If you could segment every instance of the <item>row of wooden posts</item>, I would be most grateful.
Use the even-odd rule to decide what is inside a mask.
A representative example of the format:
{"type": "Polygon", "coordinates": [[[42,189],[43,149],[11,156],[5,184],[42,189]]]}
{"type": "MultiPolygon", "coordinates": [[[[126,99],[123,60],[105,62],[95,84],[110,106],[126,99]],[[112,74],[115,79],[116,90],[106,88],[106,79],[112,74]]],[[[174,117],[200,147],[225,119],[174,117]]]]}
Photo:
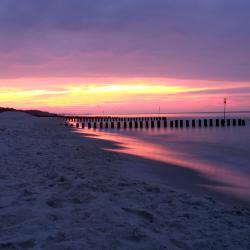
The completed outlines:
{"type": "Polygon", "coordinates": [[[74,126],[78,128],[92,128],[96,129],[98,128],[102,129],[107,128],[124,128],[124,129],[128,128],[132,129],[133,128],[165,128],[169,127],[172,128],[207,127],[216,127],[245,126],[246,124],[245,119],[211,119],[213,118],[207,119],[168,119],[165,117],[113,117],[115,118],[107,117],[76,117],[78,118],[72,117],[65,117],[66,121],[66,125],[74,126]]]}

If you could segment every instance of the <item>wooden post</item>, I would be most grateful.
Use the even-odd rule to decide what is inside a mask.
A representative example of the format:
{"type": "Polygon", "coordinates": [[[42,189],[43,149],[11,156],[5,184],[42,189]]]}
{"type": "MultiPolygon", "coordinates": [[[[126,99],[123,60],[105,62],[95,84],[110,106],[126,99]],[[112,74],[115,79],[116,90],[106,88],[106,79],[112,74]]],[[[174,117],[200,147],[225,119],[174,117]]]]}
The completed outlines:
{"type": "Polygon", "coordinates": [[[173,128],[174,126],[174,122],[172,121],[170,121],[170,127],[173,128]]]}
{"type": "Polygon", "coordinates": [[[151,123],[151,128],[154,128],[154,120],[152,120],[151,123]]]}
{"type": "Polygon", "coordinates": [[[129,128],[132,129],[132,121],[130,121],[129,124],[129,128]]]}
{"type": "Polygon", "coordinates": [[[180,120],[180,127],[183,128],[183,120],[180,120]]]}
{"type": "Polygon", "coordinates": [[[178,120],[175,120],[175,128],[178,128],[179,126],[178,120]]]}
{"type": "Polygon", "coordinates": [[[186,127],[189,128],[189,120],[186,120],[186,127]]]}
{"type": "Polygon", "coordinates": [[[199,118],[198,124],[200,128],[202,126],[202,122],[199,118]]]}
{"type": "Polygon", "coordinates": [[[233,126],[236,126],[236,119],[233,119],[233,126]]]}
{"type": "Polygon", "coordinates": [[[195,120],[192,120],[192,127],[195,128],[196,126],[195,120]]]}
{"type": "Polygon", "coordinates": [[[207,127],[208,126],[207,119],[204,119],[204,127],[207,127]]]}
{"type": "Polygon", "coordinates": [[[225,125],[225,119],[222,119],[221,122],[221,126],[224,127],[225,125]]]}
{"type": "Polygon", "coordinates": [[[143,128],[143,121],[140,121],[140,128],[143,128]]]}
{"type": "Polygon", "coordinates": [[[164,128],[167,128],[167,120],[164,120],[164,128]]]}
{"type": "Polygon", "coordinates": [[[219,119],[216,119],[216,127],[219,127],[219,119]]]}
{"type": "Polygon", "coordinates": [[[209,119],[209,126],[212,127],[213,127],[213,119],[209,119]]]}
{"type": "Polygon", "coordinates": [[[227,119],[227,126],[230,126],[231,124],[231,123],[230,119],[227,119]]]}
{"type": "Polygon", "coordinates": [[[159,119],[157,122],[157,128],[160,128],[161,127],[161,123],[159,119]]]}

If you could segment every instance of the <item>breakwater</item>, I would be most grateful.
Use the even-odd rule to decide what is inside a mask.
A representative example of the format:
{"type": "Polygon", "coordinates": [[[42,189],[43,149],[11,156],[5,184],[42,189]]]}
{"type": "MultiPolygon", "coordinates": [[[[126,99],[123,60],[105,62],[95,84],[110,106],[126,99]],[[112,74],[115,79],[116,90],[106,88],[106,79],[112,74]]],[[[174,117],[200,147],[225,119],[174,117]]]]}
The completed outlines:
{"type": "Polygon", "coordinates": [[[134,129],[145,128],[187,128],[210,127],[227,127],[246,126],[246,120],[238,118],[229,119],[209,118],[203,118],[201,119],[197,118],[193,119],[189,118],[188,119],[161,117],[162,116],[156,117],[136,117],[98,116],[81,116],[83,117],[75,116],[64,116],[65,121],[65,125],[73,126],[79,128],[83,128],[106,129],[110,128],[125,129],[129,129],[136,128],[134,129]]]}

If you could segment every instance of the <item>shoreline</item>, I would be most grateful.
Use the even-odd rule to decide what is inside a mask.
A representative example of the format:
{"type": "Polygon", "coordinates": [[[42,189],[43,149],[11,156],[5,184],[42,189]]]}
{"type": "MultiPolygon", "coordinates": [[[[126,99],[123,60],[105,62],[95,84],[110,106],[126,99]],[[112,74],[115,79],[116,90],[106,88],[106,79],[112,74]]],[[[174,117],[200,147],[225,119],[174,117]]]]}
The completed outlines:
{"type": "Polygon", "coordinates": [[[147,164],[153,164],[149,161],[104,150],[103,148],[112,146],[110,142],[80,136],[70,129],[63,126],[63,121],[56,118],[37,118],[24,114],[6,114],[0,114],[0,132],[1,166],[0,187],[2,191],[0,199],[0,249],[7,249],[15,248],[24,249],[31,248],[54,249],[210,249],[249,249],[250,208],[227,206],[208,197],[202,197],[183,192],[170,184],[165,184],[145,178],[139,181],[137,172],[135,177],[125,169],[130,163],[130,171],[136,163],[140,168],[147,164]]]}
{"type": "MultiPolygon", "coordinates": [[[[90,138],[94,140],[99,140],[100,144],[105,144],[105,150],[108,151],[114,152],[120,155],[124,158],[122,168],[131,178],[144,179],[147,181],[165,184],[172,186],[183,192],[188,192],[194,195],[200,196],[201,198],[205,196],[214,199],[218,202],[221,202],[227,205],[235,206],[233,205],[250,207],[250,197],[245,196],[240,197],[237,195],[232,193],[222,192],[215,189],[230,189],[231,188],[230,184],[225,182],[214,179],[193,168],[181,166],[170,161],[157,160],[147,156],[146,153],[142,154],[138,154],[133,151],[140,150],[146,150],[139,145],[130,150],[131,143],[139,143],[132,137],[128,137],[133,140],[129,142],[129,146],[125,145],[128,140],[126,135],[120,133],[110,137],[109,133],[96,131],[85,132],[85,130],[73,128],[73,131],[81,136],[90,138]],[[129,162],[133,162],[135,164],[130,164],[129,162]],[[124,142],[119,143],[119,140],[124,142]]],[[[147,146],[150,147],[150,146],[147,142],[147,146]]],[[[142,143],[146,143],[143,140],[142,143]]]]}

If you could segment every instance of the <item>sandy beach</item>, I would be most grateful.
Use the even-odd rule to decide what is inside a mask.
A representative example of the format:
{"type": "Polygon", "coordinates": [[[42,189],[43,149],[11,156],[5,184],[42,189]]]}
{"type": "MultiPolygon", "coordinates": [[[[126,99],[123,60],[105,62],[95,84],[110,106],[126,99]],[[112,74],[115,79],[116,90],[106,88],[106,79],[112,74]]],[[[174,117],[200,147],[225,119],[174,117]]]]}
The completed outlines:
{"type": "Polygon", "coordinates": [[[63,120],[56,118],[37,118],[23,113],[13,112],[0,113],[0,166],[0,249],[96,249],[100,250],[121,249],[167,249],[171,250],[180,249],[242,249],[250,249],[250,207],[234,204],[227,204],[206,195],[197,195],[183,189],[178,189],[169,183],[163,184],[149,178],[143,178],[137,170],[132,174],[133,166],[140,165],[140,170],[153,162],[151,161],[104,150],[115,146],[111,142],[98,140],[74,133],[74,129],[64,126],[63,120]]]}

